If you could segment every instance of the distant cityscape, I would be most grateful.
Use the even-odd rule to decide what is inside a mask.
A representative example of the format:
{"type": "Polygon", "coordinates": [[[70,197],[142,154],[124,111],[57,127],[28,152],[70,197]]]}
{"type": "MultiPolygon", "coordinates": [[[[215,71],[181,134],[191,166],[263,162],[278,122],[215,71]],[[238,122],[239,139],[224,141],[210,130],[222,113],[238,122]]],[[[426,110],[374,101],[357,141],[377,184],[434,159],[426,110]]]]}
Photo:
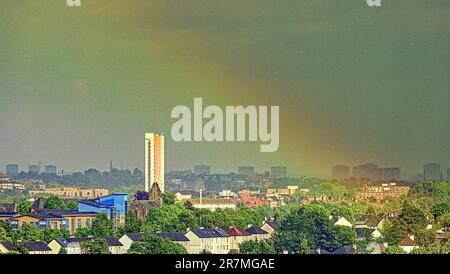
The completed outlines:
{"type": "MultiPolygon", "coordinates": [[[[160,253],[165,247],[165,253],[216,254],[236,253],[253,254],[296,253],[326,254],[381,253],[430,253],[431,243],[438,253],[447,254],[450,246],[447,242],[450,228],[449,184],[446,180],[438,163],[424,163],[423,172],[408,180],[403,180],[400,168],[380,166],[370,163],[355,166],[343,165],[332,166],[332,178],[320,178],[308,176],[290,177],[287,166],[271,166],[269,170],[258,173],[254,166],[238,166],[235,172],[223,173],[211,173],[211,166],[203,163],[193,166],[193,170],[165,171],[165,144],[163,134],[145,133],[144,171],[116,169],[111,160],[108,172],[90,168],[82,172],[65,173],[53,165],[30,164],[26,173],[16,164],[8,164],[4,174],[0,173],[0,253],[56,254],[61,252],[71,254],[89,254],[160,253]],[[324,227],[307,230],[302,226],[293,226],[289,220],[298,218],[299,223],[310,218],[319,218],[324,227]],[[416,228],[405,230],[404,224],[413,220],[416,228]],[[311,237],[325,237],[322,241],[314,242],[311,237]],[[298,214],[303,211],[314,210],[314,214],[298,214]],[[292,244],[297,241],[304,243],[301,248],[292,244]],[[291,239],[292,235],[307,238],[291,239]]],[[[450,181],[450,169],[447,169],[447,180],[450,181]]]]}

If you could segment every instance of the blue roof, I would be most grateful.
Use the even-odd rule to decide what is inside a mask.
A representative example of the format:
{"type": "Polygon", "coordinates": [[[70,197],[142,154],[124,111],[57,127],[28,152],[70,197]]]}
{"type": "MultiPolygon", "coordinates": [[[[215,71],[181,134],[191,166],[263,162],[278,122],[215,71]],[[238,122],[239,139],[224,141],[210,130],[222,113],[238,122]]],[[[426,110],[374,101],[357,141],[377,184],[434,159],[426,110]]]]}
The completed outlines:
{"type": "Polygon", "coordinates": [[[261,229],[255,226],[252,226],[244,230],[246,232],[250,234],[268,234],[268,232],[261,229]]]}
{"type": "Polygon", "coordinates": [[[0,242],[0,244],[2,244],[6,249],[10,251],[15,250],[16,250],[16,247],[10,242],[0,242]]]}
{"type": "Polygon", "coordinates": [[[92,200],[82,200],[78,201],[78,203],[82,203],[88,205],[101,208],[111,208],[112,206],[101,204],[92,200]]]}
{"type": "Polygon", "coordinates": [[[161,238],[167,239],[173,241],[181,242],[182,241],[189,241],[189,239],[181,233],[155,233],[154,235],[161,238]]]}
{"type": "Polygon", "coordinates": [[[8,216],[6,217],[10,216],[13,216],[19,214],[18,212],[0,212],[0,216],[8,216]]]}
{"type": "Polygon", "coordinates": [[[29,251],[51,251],[51,250],[44,242],[38,241],[33,241],[29,242],[22,242],[23,246],[29,251]]]}
{"type": "Polygon", "coordinates": [[[228,237],[229,235],[224,231],[223,230],[221,231],[218,229],[192,229],[191,231],[200,238],[213,238],[224,237],[228,237]]]}
{"type": "Polygon", "coordinates": [[[123,245],[117,238],[113,237],[105,237],[106,243],[107,241],[108,246],[123,246],[123,245]]]}

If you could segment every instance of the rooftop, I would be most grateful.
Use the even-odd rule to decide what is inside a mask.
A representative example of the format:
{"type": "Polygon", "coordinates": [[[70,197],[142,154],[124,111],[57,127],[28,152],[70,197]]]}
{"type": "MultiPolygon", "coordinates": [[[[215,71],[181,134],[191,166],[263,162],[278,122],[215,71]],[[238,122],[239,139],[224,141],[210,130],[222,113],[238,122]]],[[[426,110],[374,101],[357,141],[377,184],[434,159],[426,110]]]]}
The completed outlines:
{"type": "Polygon", "coordinates": [[[181,233],[155,233],[154,235],[161,238],[167,239],[173,241],[180,242],[185,241],[189,241],[189,239],[181,233]]]}
{"type": "Polygon", "coordinates": [[[38,241],[33,241],[29,242],[22,242],[23,246],[29,251],[51,251],[51,250],[44,242],[38,241]]]}
{"type": "Polygon", "coordinates": [[[255,226],[251,226],[243,231],[247,232],[246,233],[254,235],[255,234],[268,234],[268,232],[262,229],[255,226]]]}

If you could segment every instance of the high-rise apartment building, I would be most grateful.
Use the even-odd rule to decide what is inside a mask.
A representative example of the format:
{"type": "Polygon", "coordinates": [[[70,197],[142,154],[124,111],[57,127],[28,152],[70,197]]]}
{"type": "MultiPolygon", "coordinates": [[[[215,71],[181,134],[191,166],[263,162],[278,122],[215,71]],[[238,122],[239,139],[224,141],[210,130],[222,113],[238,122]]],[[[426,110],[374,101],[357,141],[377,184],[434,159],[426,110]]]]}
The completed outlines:
{"type": "Polygon", "coordinates": [[[428,163],[424,165],[424,180],[440,180],[441,178],[441,169],[440,164],[434,163],[428,163]]]}
{"type": "Polygon", "coordinates": [[[145,191],[149,191],[155,182],[157,183],[161,191],[164,192],[164,136],[153,133],[145,133],[145,191]]]}
{"type": "Polygon", "coordinates": [[[201,164],[202,165],[198,165],[194,167],[194,171],[196,175],[210,175],[211,171],[210,166],[201,164]]]}
{"type": "Polygon", "coordinates": [[[29,165],[28,170],[28,172],[32,173],[36,173],[40,174],[41,172],[41,166],[39,165],[29,165]]]}
{"type": "Polygon", "coordinates": [[[8,164],[6,167],[6,175],[9,177],[13,177],[18,175],[19,173],[19,165],[15,164],[8,164]]]}
{"type": "Polygon", "coordinates": [[[57,172],[57,167],[54,165],[46,165],[45,168],[45,173],[50,174],[56,174],[57,172]]]}
{"type": "Polygon", "coordinates": [[[238,169],[238,174],[241,175],[250,177],[255,176],[255,168],[252,166],[239,166],[238,169]]]}
{"type": "Polygon", "coordinates": [[[287,167],[285,166],[273,166],[275,167],[271,167],[271,173],[272,177],[277,178],[283,178],[287,177],[287,167]]]}
{"type": "Polygon", "coordinates": [[[345,179],[350,177],[350,167],[346,165],[335,165],[337,166],[333,166],[332,173],[333,171],[333,178],[336,179],[345,179]]]}

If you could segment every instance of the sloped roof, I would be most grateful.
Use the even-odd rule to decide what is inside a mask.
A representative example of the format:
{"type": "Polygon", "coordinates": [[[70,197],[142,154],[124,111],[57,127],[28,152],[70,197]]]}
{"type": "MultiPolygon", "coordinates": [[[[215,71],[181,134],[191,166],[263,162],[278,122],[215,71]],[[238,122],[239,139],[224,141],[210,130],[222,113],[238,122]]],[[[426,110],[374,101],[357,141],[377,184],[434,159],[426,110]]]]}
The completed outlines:
{"type": "Polygon", "coordinates": [[[280,224],[278,221],[265,221],[266,225],[267,224],[274,229],[274,230],[278,228],[280,224]]]}
{"type": "Polygon", "coordinates": [[[10,251],[15,250],[16,250],[16,248],[12,243],[8,242],[0,242],[0,244],[2,244],[6,249],[10,251]]]}
{"type": "Polygon", "coordinates": [[[161,238],[167,239],[173,241],[180,242],[185,241],[189,241],[189,239],[181,233],[155,233],[154,235],[161,238]]]}
{"type": "Polygon", "coordinates": [[[123,246],[123,245],[117,238],[113,237],[105,237],[106,243],[107,241],[108,246],[123,246]]]}
{"type": "Polygon", "coordinates": [[[63,247],[67,247],[69,244],[69,242],[64,238],[58,238],[54,239],[59,245],[63,247]]]}
{"type": "Polygon", "coordinates": [[[20,213],[14,212],[0,212],[0,217],[12,217],[20,213]]]}
{"type": "Polygon", "coordinates": [[[409,237],[404,238],[401,242],[400,240],[399,246],[419,246],[416,242],[409,237]]]}
{"type": "Polygon", "coordinates": [[[369,236],[370,235],[376,230],[372,228],[361,227],[363,228],[359,227],[356,227],[358,228],[355,228],[355,232],[356,232],[358,238],[365,238],[368,232],[369,236]]]}
{"type": "Polygon", "coordinates": [[[249,234],[244,231],[239,229],[239,228],[232,226],[234,227],[232,227],[226,232],[231,236],[248,236],[249,234]]]}
{"type": "Polygon", "coordinates": [[[206,229],[192,229],[191,231],[200,238],[212,238],[225,237],[215,229],[210,229],[204,228],[206,229]]]}
{"type": "Polygon", "coordinates": [[[30,251],[51,251],[51,250],[44,242],[38,241],[32,241],[30,242],[22,242],[22,243],[27,250],[30,251]]]}
{"type": "Polygon", "coordinates": [[[244,230],[246,233],[251,234],[268,234],[268,232],[255,226],[252,226],[244,230]]]}
{"type": "Polygon", "coordinates": [[[352,246],[345,246],[343,247],[342,247],[333,252],[333,254],[352,254],[357,250],[352,246]]]}
{"type": "Polygon", "coordinates": [[[139,241],[147,234],[143,233],[126,233],[127,236],[133,241],[139,241]]]}

